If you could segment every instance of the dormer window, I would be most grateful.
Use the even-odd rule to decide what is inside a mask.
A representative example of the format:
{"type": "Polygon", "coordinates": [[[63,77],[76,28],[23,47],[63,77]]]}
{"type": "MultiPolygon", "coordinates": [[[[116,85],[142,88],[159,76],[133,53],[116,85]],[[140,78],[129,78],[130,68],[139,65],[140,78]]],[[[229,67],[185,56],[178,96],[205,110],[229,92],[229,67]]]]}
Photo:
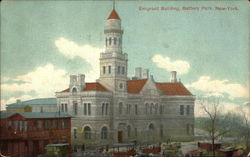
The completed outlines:
{"type": "Polygon", "coordinates": [[[77,90],[75,86],[72,90],[73,93],[77,92],[77,90]]]}

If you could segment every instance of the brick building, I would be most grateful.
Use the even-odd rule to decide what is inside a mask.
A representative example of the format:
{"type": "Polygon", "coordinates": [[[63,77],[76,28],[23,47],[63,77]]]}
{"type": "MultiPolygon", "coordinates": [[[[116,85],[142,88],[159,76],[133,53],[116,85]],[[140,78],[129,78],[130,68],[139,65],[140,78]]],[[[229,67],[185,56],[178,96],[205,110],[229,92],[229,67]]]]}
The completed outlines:
{"type": "Polygon", "coordinates": [[[20,112],[5,112],[0,112],[1,119],[0,136],[0,150],[3,155],[14,157],[36,157],[37,155],[45,153],[45,145],[50,144],[65,143],[69,145],[69,149],[70,151],[71,137],[70,129],[71,127],[71,117],[66,113],[60,113],[56,112],[44,113],[20,112]]]}

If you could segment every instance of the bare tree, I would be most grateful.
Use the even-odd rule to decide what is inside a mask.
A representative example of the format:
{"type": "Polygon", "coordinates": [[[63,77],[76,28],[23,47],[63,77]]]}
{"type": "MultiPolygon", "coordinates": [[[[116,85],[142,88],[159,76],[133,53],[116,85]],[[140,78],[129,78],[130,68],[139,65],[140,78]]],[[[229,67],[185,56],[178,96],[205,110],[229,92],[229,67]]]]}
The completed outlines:
{"type": "Polygon", "coordinates": [[[226,128],[222,128],[220,125],[221,117],[220,112],[220,108],[222,107],[220,103],[219,98],[203,98],[203,99],[199,101],[201,107],[205,113],[208,118],[207,124],[206,124],[204,129],[208,132],[211,140],[212,146],[212,156],[215,157],[215,142],[218,138],[219,137],[227,133],[231,129],[226,128]]]}

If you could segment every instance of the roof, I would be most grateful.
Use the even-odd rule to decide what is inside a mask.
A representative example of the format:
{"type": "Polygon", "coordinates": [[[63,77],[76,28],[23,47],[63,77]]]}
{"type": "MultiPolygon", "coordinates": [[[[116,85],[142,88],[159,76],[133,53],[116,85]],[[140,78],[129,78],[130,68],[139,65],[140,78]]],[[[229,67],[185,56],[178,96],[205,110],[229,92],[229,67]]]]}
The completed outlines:
{"type": "Polygon", "coordinates": [[[188,91],[188,90],[182,83],[178,82],[174,83],[156,83],[157,89],[158,87],[161,91],[162,89],[163,94],[166,95],[192,95],[192,93],[188,91]]]}
{"type": "MultiPolygon", "coordinates": [[[[97,82],[92,82],[94,83],[86,83],[85,85],[85,89],[84,87],[83,91],[108,91],[104,86],[97,82]]],[[[66,89],[60,92],[70,92],[70,91],[69,87],[68,89],[66,89]]]]}
{"type": "Polygon", "coordinates": [[[120,20],[120,18],[116,11],[114,10],[116,9],[113,9],[108,18],[109,19],[116,19],[120,20]]]}
{"type": "Polygon", "coordinates": [[[127,83],[127,92],[131,94],[135,94],[140,92],[144,86],[147,81],[147,79],[144,79],[140,80],[128,80],[127,83]]]}
{"type": "Polygon", "coordinates": [[[4,119],[12,116],[16,114],[18,114],[26,118],[32,119],[35,118],[40,118],[38,119],[43,118],[41,119],[46,118],[66,118],[71,117],[68,113],[58,112],[15,112],[1,111],[0,113],[1,119],[4,119]]]}
{"type": "Polygon", "coordinates": [[[56,98],[39,98],[37,99],[33,99],[25,101],[18,102],[10,104],[7,105],[8,108],[12,108],[21,107],[27,106],[30,105],[28,106],[39,105],[56,105],[57,103],[57,102],[56,98]]]}

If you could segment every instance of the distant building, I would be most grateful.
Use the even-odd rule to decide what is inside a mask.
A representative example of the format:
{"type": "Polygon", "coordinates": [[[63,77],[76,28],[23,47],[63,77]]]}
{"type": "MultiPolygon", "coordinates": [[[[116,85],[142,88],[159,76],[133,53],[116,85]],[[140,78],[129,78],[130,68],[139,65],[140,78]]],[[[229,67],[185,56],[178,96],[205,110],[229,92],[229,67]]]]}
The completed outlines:
{"type": "Polygon", "coordinates": [[[36,157],[37,155],[45,153],[45,146],[48,144],[59,144],[61,143],[68,144],[70,150],[71,140],[71,117],[69,114],[65,113],[52,112],[48,113],[43,113],[21,112],[3,112],[3,110],[0,114],[1,119],[0,138],[0,148],[1,154],[8,156],[15,157],[36,157]]]}
{"type": "MultiPolygon", "coordinates": [[[[116,11],[112,11],[107,19],[104,31],[105,39],[105,51],[100,54],[100,78],[95,82],[89,83],[85,81],[85,75],[71,75],[68,89],[56,93],[59,107],[61,112],[66,112],[72,115],[72,143],[75,149],[82,149],[87,147],[104,145],[118,143],[126,143],[136,141],[139,143],[153,143],[170,140],[192,140],[194,131],[194,105],[195,97],[182,83],[177,81],[177,73],[173,70],[170,82],[158,82],[154,80],[153,76],[149,76],[149,69],[136,68],[135,75],[132,80],[128,78],[128,55],[122,51],[122,43],[123,30],[121,26],[121,20],[116,11]]],[[[146,45],[137,45],[140,46],[148,46],[146,45]]]]}
{"type": "Polygon", "coordinates": [[[25,101],[17,100],[16,103],[8,104],[6,108],[7,111],[18,112],[56,112],[58,111],[57,107],[57,103],[56,98],[41,98],[37,99],[34,99],[25,101]]]}

